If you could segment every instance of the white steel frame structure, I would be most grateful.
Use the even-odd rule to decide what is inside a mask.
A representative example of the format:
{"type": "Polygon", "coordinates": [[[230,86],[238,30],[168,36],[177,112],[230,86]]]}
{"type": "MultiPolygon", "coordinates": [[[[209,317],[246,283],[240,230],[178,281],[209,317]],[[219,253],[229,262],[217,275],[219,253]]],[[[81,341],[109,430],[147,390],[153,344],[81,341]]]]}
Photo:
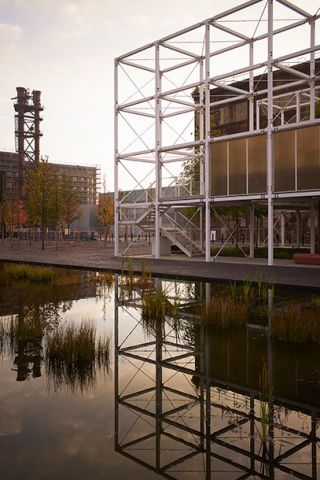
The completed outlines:
{"type": "MultiPolygon", "coordinates": [[[[204,250],[206,262],[211,261],[211,210],[213,206],[237,204],[253,205],[264,202],[268,209],[268,265],[273,265],[274,221],[273,209],[277,202],[307,201],[313,218],[313,201],[320,197],[320,186],[316,189],[275,193],[274,184],[274,161],[273,140],[275,132],[300,127],[319,125],[320,119],[315,118],[316,102],[319,97],[318,80],[315,67],[320,45],[315,42],[320,16],[319,10],[311,14],[288,0],[248,0],[240,5],[151,43],[131,51],[115,59],[115,119],[114,126],[115,160],[114,166],[115,186],[115,256],[120,255],[119,233],[121,225],[151,223],[154,237],[154,257],[161,258],[161,236],[165,235],[183,249],[183,239],[186,230],[178,232],[177,224],[174,231],[164,227],[164,219],[167,211],[187,207],[195,207],[204,213],[204,232],[201,224],[198,245],[204,250]],[[264,193],[249,193],[238,195],[214,195],[211,190],[212,145],[224,141],[250,137],[264,134],[266,141],[266,189],[264,193]],[[240,99],[248,102],[248,131],[220,136],[212,136],[210,121],[212,110],[221,105],[235,105],[240,99]],[[167,198],[165,192],[165,174],[171,175],[171,186],[177,183],[170,167],[189,161],[200,161],[200,185],[196,194],[167,198]],[[284,36],[306,26],[309,31],[306,48],[275,56],[277,44],[285,44],[284,36]],[[296,115],[294,121],[287,125],[283,120],[283,111],[279,114],[279,96],[296,87],[296,115]],[[228,62],[228,55],[241,52],[246,48],[245,66],[232,70],[224,65],[222,73],[216,74],[215,64],[228,62]],[[250,15],[251,10],[260,12],[253,35],[248,35],[245,28],[232,28],[250,15]],[[274,71],[282,71],[294,76],[297,80],[274,84],[274,71]],[[310,117],[306,120],[300,118],[300,93],[303,89],[304,103],[309,103],[310,117]],[[194,134],[192,140],[184,137],[187,128],[184,119],[194,127],[197,117],[199,128],[198,137],[194,134]],[[311,68],[307,75],[287,63],[296,64],[303,55],[311,68]],[[255,90],[254,77],[263,71],[267,77],[266,88],[255,90]],[[274,10],[276,6],[295,18],[281,19],[280,28],[275,23],[274,10]],[[249,88],[245,90],[234,86],[232,79],[240,75],[247,76],[249,88]],[[263,103],[267,108],[267,126],[260,129],[259,110],[263,103]],[[122,195],[123,187],[121,182],[125,175],[134,182],[131,192],[122,195]],[[213,100],[212,87],[223,88],[228,94],[225,99],[213,100]],[[215,40],[221,33],[228,37],[222,48],[216,48],[215,40]],[[124,149],[124,126],[134,137],[124,149]],[[176,139],[170,142],[166,133],[168,128],[176,134],[176,139]],[[135,94],[125,100],[129,85],[134,86],[135,94]],[[262,51],[264,58],[256,63],[254,54],[262,51]],[[193,101],[191,94],[196,91],[199,102],[193,101]],[[275,123],[275,117],[282,115],[281,125],[275,123]],[[183,79],[181,73],[190,68],[191,72],[183,79]],[[149,167],[149,174],[138,176],[139,169],[145,173],[149,167]],[[136,194],[142,191],[152,192],[143,196],[136,194]],[[197,34],[203,41],[193,41],[197,34]],[[134,201],[129,195],[136,192],[134,201]],[[262,33],[257,32],[263,23],[262,33]],[[126,77],[127,85],[120,77],[126,77]]],[[[311,230],[312,246],[313,250],[315,233],[311,230]]],[[[174,224],[174,214],[168,220],[174,224]]]]}

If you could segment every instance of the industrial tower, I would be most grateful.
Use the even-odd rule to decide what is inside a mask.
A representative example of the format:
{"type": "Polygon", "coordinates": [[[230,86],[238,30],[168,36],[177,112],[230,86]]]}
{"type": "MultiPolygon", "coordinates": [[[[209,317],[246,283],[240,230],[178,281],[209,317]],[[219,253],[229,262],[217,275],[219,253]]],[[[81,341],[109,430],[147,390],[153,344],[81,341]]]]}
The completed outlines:
{"type": "Polygon", "coordinates": [[[19,155],[18,190],[18,197],[22,198],[24,194],[25,171],[29,168],[33,168],[40,161],[40,138],[42,134],[40,131],[40,123],[42,120],[40,113],[43,109],[41,102],[41,92],[33,89],[32,93],[27,89],[23,87],[17,87],[17,97],[15,97],[16,102],[14,105],[15,113],[15,140],[16,150],[19,155]]]}

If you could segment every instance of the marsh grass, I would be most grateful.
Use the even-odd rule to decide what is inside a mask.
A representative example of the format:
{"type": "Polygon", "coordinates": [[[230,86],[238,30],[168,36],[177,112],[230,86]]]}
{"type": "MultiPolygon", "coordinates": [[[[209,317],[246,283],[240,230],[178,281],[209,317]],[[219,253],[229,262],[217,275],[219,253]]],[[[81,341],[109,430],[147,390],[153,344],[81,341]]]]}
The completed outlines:
{"type": "Polygon", "coordinates": [[[101,271],[103,272],[98,272],[95,278],[95,280],[98,285],[100,284],[105,285],[111,288],[114,284],[114,275],[112,272],[108,271],[101,271]]]}
{"type": "Polygon", "coordinates": [[[36,284],[68,285],[80,284],[82,280],[81,272],[64,269],[57,269],[52,267],[36,266],[25,264],[6,264],[0,274],[0,279],[1,283],[5,284],[13,282],[28,282],[36,284]]]}
{"type": "Polygon", "coordinates": [[[129,257],[127,260],[127,266],[128,276],[127,276],[129,283],[129,288],[131,288],[132,289],[134,285],[134,279],[133,266],[132,261],[129,257]]]}
{"type": "Polygon", "coordinates": [[[157,288],[154,290],[148,290],[144,292],[142,299],[142,318],[147,320],[154,319],[162,319],[166,316],[173,316],[175,309],[165,293],[162,288],[157,288]]]}
{"type": "Polygon", "coordinates": [[[153,284],[153,280],[151,276],[150,267],[151,266],[147,265],[143,262],[142,261],[141,268],[141,276],[135,278],[135,286],[142,288],[142,290],[150,289],[153,284]]]}
{"type": "Polygon", "coordinates": [[[245,325],[247,321],[249,312],[249,306],[247,301],[242,301],[232,294],[225,293],[227,294],[212,297],[210,303],[202,308],[201,321],[205,324],[209,324],[220,329],[225,329],[233,327],[239,327],[245,325]]]}
{"type": "Polygon", "coordinates": [[[297,343],[315,342],[320,343],[320,298],[315,298],[310,304],[306,305],[297,304],[292,302],[283,307],[274,309],[272,313],[272,335],[278,339],[288,342],[297,343]]]}
{"type": "Polygon", "coordinates": [[[96,327],[92,322],[82,321],[79,325],[71,324],[60,326],[47,336],[45,354],[45,363],[46,371],[49,382],[53,385],[56,390],[62,387],[66,387],[73,391],[78,389],[82,392],[94,385],[96,378],[97,370],[109,373],[110,369],[110,336],[96,338],[96,327]]]}
{"type": "Polygon", "coordinates": [[[248,323],[258,323],[266,326],[271,318],[271,335],[278,340],[294,343],[320,343],[320,297],[297,298],[288,302],[288,298],[282,296],[275,298],[275,280],[271,277],[263,277],[263,272],[257,272],[254,280],[247,278],[242,283],[232,282],[227,285],[212,285],[211,292],[211,299],[203,304],[201,308],[200,322],[221,329],[245,326],[248,323]]]}
{"type": "Polygon", "coordinates": [[[260,437],[262,443],[266,443],[269,435],[270,421],[270,407],[272,399],[272,392],[269,385],[269,374],[268,367],[266,362],[264,362],[262,369],[261,375],[259,376],[260,392],[260,419],[261,429],[259,433],[260,437]]]}

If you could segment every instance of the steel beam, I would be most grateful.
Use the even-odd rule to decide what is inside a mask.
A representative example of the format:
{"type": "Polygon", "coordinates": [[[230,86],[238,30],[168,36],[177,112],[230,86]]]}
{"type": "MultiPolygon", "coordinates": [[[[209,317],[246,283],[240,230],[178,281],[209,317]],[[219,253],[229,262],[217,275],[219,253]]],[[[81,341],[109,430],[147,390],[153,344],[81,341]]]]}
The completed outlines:
{"type": "Polygon", "coordinates": [[[119,62],[115,61],[114,66],[114,153],[115,157],[114,164],[114,210],[114,255],[119,256],[119,197],[119,188],[118,165],[119,160],[118,157],[119,152],[118,151],[119,145],[118,141],[119,135],[118,127],[119,129],[118,112],[118,63],[119,62]]]}
{"type": "Polygon", "coordinates": [[[268,0],[268,114],[267,137],[267,184],[268,206],[268,265],[273,266],[273,197],[272,199],[273,191],[273,137],[272,133],[273,125],[273,0],[268,0]]]}
{"type": "Polygon", "coordinates": [[[205,166],[205,259],[208,263],[211,259],[211,240],[210,236],[211,224],[210,199],[210,143],[209,143],[211,134],[210,127],[210,23],[207,21],[205,28],[205,162],[204,160],[205,166]]]}

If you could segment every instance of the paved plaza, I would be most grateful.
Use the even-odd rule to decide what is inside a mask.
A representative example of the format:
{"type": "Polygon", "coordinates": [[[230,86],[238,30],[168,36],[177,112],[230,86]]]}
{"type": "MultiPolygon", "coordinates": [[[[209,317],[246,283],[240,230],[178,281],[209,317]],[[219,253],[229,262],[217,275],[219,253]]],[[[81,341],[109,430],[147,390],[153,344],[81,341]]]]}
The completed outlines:
{"type": "Polygon", "coordinates": [[[145,269],[153,274],[171,278],[177,278],[196,279],[209,281],[222,280],[227,281],[234,280],[238,281],[249,280],[253,281],[262,273],[264,279],[279,284],[312,288],[320,288],[320,266],[311,266],[295,265],[291,260],[275,260],[275,265],[271,267],[267,266],[265,259],[256,259],[225,257],[220,257],[207,264],[202,258],[188,258],[183,255],[175,255],[157,260],[146,254],[147,246],[142,244],[136,251],[136,256],[129,259],[114,257],[113,252],[113,244],[100,241],[90,242],[60,242],[57,250],[54,242],[47,244],[45,250],[41,250],[40,242],[34,245],[14,244],[12,248],[10,243],[0,243],[0,262],[24,262],[64,267],[100,270],[109,270],[117,272],[124,272],[131,268],[136,274],[145,269]]]}

